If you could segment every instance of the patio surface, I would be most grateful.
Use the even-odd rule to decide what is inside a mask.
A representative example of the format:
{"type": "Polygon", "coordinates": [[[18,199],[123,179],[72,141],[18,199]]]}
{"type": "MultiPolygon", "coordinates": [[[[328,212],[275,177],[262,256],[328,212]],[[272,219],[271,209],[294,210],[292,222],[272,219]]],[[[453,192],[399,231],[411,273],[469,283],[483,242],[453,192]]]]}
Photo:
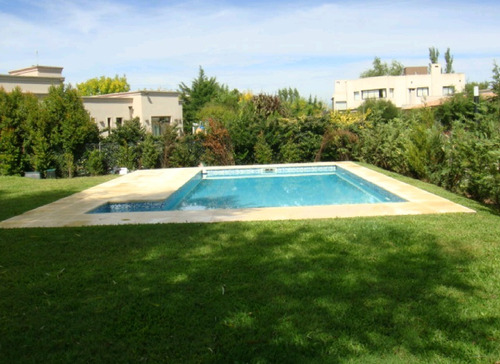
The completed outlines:
{"type": "MultiPolygon", "coordinates": [[[[105,225],[177,223],[207,223],[211,222],[310,219],[351,217],[451,213],[471,213],[475,211],[440,197],[351,162],[329,162],[309,164],[290,164],[286,166],[308,166],[337,165],[403,198],[409,202],[371,204],[339,205],[296,207],[252,208],[245,209],[223,210],[140,212],[121,213],[87,214],[87,212],[107,202],[157,201],[165,199],[203,168],[194,168],[140,170],[120,177],[1,222],[0,228],[61,227],[105,225]]],[[[237,168],[259,168],[272,167],[274,166],[237,166],[237,168]]],[[[219,167],[226,169],[232,167],[219,167]]]]}

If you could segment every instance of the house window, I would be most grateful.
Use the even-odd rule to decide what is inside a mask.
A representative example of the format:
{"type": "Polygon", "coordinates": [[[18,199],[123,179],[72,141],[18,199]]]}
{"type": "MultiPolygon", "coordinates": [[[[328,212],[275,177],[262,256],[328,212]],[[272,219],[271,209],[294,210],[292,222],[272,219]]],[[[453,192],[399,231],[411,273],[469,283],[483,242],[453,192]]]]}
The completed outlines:
{"type": "Polygon", "coordinates": [[[454,86],[444,86],[442,90],[443,90],[443,96],[449,96],[453,95],[455,90],[454,86]]]}
{"type": "Polygon", "coordinates": [[[360,100],[360,92],[358,91],[356,92],[354,92],[354,100],[360,100]]]}
{"type": "Polygon", "coordinates": [[[386,93],[386,89],[374,89],[372,90],[363,90],[362,93],[362,98],[363,100],[370,99],[375,99],[384,98],[387,96],[386,93]]]}
{"type": "Polygon", "coordinates": [[[422,88],[417,88],[417,95],[418,97],[422,97],[429,96],[429,88],[427,87],[420,87],[422,88]]]}
{"type": "Polygon", "coordinates": [[[347,110],[347,102],[345,101],[339,101],[335,102],[335,110],[341,110],[339,111],[347,110]]]}
{"type": "Polygon", "coordinates": [[[166,126],[170,124],[171,118],[170,116],[152,116],[151,118],[152,128],[152,132],[154,136],[159,136],[163,134],[166,128],[166,126]]]}
{"type": "Polygon", "coordinates": [[[118,127],[122,126],[123,120],[123,118],[121,117],[117,117],[116,120],[116,126],[118,127]]]}
{"type": "Polygon", "coordinates": [[[394,88],[390,88],[389,91],[389,98],[394,98],[394,88]]]}

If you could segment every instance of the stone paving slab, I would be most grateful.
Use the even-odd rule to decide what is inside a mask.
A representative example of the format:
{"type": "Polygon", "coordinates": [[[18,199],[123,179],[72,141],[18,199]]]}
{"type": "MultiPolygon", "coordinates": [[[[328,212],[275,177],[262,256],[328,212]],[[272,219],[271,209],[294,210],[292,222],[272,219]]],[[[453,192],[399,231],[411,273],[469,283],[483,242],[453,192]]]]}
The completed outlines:
{"type": "MultiPolygon", "coordinates": [[[[393,203],[293,207],[278,207],[223,210],[171,211],[91,214],[86,213],[107,202],[159,201],[164,200],[203,169],[201,168],[189,168],[140,170],[120,177],[1,222],[0,228],[55,227],[137,224],[189,223],[203,223],[233,221],[253,221],[356,217],[361,216],[377,216],[452,213],[471,213],[475,211],[445,199],[369,169],[352,162],[326,162],[310,164],[290,164],[286,166],[320,166],[337,165],[407,200],[407,202],[393,203]]],[[[236,166],[232,168],[264,168],[283,167],[283,165],[236,166]]],[[[231,167],[219,167],[226,169],[231,167]]]]}

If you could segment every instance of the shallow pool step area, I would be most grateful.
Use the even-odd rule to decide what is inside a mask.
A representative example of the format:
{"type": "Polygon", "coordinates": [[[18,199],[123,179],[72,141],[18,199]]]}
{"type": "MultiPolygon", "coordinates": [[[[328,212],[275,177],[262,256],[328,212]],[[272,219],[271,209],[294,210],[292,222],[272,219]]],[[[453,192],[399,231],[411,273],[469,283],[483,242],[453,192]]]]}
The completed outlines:
{"type": "MultiPolygon", "coordinates": [[[[348,205],[336,205],[305,207],[250,208],[246,209],[191,211],[169,211],[87,214],[87,212],[107,202],[159,201],[167,198],[197,174],[201,174],[203,168],[191,168],[144,170],[136,171],[81,192],[1,222],[0,228],[60,227],[133,224],[186,223],[206,223],[240,221],[287,220],[305,219],[359,217],[451,213],[475,213],[470,209],[352,162],[325,162],[305,164],[253,166],[249,168],[271,168],[322,167],[327,166],[333,168],[339,167],[405,199],[407,202],[348,205]]],[[[238,166],[230,168],[247,170],[249,167],[238,166]]],[[[209,169],[229,169],[226,167],[209,169]]]]}

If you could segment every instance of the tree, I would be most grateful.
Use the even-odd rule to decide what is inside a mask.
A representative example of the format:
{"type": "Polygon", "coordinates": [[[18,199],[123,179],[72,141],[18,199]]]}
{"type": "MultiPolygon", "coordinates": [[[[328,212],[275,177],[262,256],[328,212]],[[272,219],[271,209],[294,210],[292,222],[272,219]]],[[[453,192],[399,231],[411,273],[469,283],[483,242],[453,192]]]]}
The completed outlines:
{"type": "Polygon", "coordinates": [[[121,78],[116,74],[114,78],[104,76],[93,78],[81,83],[77,84],[76,86],[81,96],[86,96],[99,95],[122,92],[126,92],[130,91],[130,87],[124,74],[121,78]]]}
{"type": "Polygon", "coordinates": [[[177,145],[178,135],[177,131],[175,127],[170,125],[166,125],[166,127],[161,137],[163,146],[162,156],[161,161],[161,167],[166,168],[171,166],[171,158],[175,150],[177,145]]]}
{"type": "Polygon", "coordinates": [[[143,144],[142,145],[142,153],[141,164],[142,168],[153,169],[157,167],[159,159],[160,153],[157,146],[155,142],[155,137],[151,134],[147,134],[143,144]]]}
{"type": "Polygon", "coordinates": [[[27,125],[28,121],[32,121],[35,125],[39,115],[39,104],[37,98],[33,94],[27,93],[23,93],[18,87],[9,93],[0,88],[0,175],[19,175],[26,169],[28,160],[25,151],[25,144],[26,138],[29,128],[27,125]]]}
{"type": "Polygon", "coordinates": [[[117,158],[111,162],[110,167],[126,167],[129,169],[133,169],[137,168],[140,155],[140,144],[146,139],[146,131],[140,124],[139,118],[136,118],[124,121],[124,123],[111,131],[111,133],[107,139],[108,142],[115,143],[118,147],[117,158]]]}
{"type": "Polygon", "coordinates": [[[376,124],[380,122],[385,123],[389,122],[399,116],[399,110],[390,100],[378,99],[369,99],[365,101],[358,108],[359,113],[367,113],[365,119],[376,124]]]}
{"type": "Polygon", "coordinates": [[[498,98],[499,95],[500,97],[500,68],[496,62],[496,59],[494,62],[494,66],[492,71],[493,73],[492,77],[493,81],[491,83],[492,90],[494,91],[498,98]]]}
{"type": "Polygon", "coordinates": [[[205,149],[205,153],[203,157],[204,161],[210,165],[234,165],[234,157],[233,148],[230,135],[227,129],[218,121],[211,119],[209,121],[208,133],[203,143],[205,149]]]}
{"type": "Polygon", "coordinates": [[[402,74],[404,67],[404,65],[399,62],[395,60],[392,61],[390,67],[386,62],[382,62],[379,57],[375,57],[372,64],[372,68],[365,71],[360,74],[360,78],[383,76],[388,75],[397,76],[402,74]]]}
{"type": "Polygon", "coordinates": [[[430,47],[429,50],[429,58],[431,62],[431,64],[435,64],[438,63],[439,54],[439,50],[438,49],[434,47],[430,47]]]}
{"type": "Polygon", "coordinates": [[[196,117],[197,112],[206,104],[216,98],[222,88],[217,81],[215,77],[208,78],[205,73],[202,67],[200,65],[198,77],[192,81],[191,86],[188,86],[182,82],[179,86],[180,92],[180,99],[183,105],[184,127],[184,132],[188,133],[192,129],[192,124],[198,121],[196,117]]]}
{"type": "Polygon", "coordinates": [[[394,59],[391,63],[391,65],[389,71],[389,75],[395,76],[402,75],[404,70],[404,65],[401,63],[395,60],[394,59]]]}
{"type": "Polygon", "coordinates": [[[43,135],[51,146],[53,152],[60,156],[59,165],[62,171],[70,177],[72,177],[75,169],[75,163],[84,155],[86,143],[98,142],[99,131],[96,124],[90,118],[90,116],[84,107],[78,91],[70,86],[60,85],[62,86],[51,86],[48,95],[42,102],[42,107],[44,111],[42,118],[45,118],[45,125],[49,128],[43,135]]]}
{"type": "Polygon", "coordinates": [[[486,81],[478,82],[474,81],[472,82],[467,82],[465,86],[465,93],[468,97],[472,98],[473,96],[473,91],[475,86],[479,86],[479,90],[484,90],[489,88],[490,84],[490,82],[486,81]]]}
{"type": "Polygon", "coordinates": [[[273,159],[273,152],[266,140],[263,132],[261,132],[257,138],[257,142],[254,147],[255,155],[256,162],[259,164],[268,164],[272,163],[273,159]]]}
{"type": "Polygon", "coordinates": [[[450,48],[447,48],[447,50],[445,53],[445,58],[446,64],[445,73],[449,74],[450,73],[454,73],[453,66],[453,57],[450,53],[450,48]]]}

